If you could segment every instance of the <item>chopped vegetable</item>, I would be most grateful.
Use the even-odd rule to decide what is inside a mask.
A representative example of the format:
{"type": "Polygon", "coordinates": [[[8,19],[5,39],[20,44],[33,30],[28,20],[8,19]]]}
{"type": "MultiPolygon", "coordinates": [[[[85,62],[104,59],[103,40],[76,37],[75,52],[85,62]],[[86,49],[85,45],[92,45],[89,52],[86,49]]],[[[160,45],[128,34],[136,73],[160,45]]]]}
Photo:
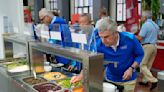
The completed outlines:
{"type": "Polygon", "coordinates": [[[77,82],[72,84],[71,86],[70,82],[70,78],[65,79],[59,80],[56,82],[64,88],[69,88],[74,87],[72,88],[80,86],[83,84],[81,82],[77,82]]]}

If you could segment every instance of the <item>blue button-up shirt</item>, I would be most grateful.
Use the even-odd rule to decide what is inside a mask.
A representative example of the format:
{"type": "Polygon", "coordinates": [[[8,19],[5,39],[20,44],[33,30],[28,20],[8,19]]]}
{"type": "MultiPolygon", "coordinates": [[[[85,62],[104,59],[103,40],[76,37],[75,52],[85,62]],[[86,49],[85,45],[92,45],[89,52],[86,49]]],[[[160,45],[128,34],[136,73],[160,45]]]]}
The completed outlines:
{"type": "Polygon", "coordinates": [[[116,51],[111,48],[112,47],[107,47],[104,45],[99,37],[96,39],[97,47],[97,51],[103,53],[104,55],[104,59],[107,61],[117,62],[118,63],[117,67],[114,67],[114,64],[109,64],[105,66],[105,79],[108,80],[115,82],[124,82],[136,79],[137,75],[135,70],[135,73],[134,71],[131,78],[129,79],[131,80],[123,80],[123,76],[125,71],[134,63],[134,61],[140,64],[144,55],[144,52],[142,47],[139,42],[133,34],[126,32],[121,32],[119,33],[120,41],[119,39],[119,44],[116,51]]]}
{"type": "Polygon", "coordinates": [[[157,37],[159,32],[159,28],[157,24],[152,21],[152,19],[147,19],[145,23],[143,25],[140,31],[139,36],[143,37],[142,43],[145,44],[143,43],[147,43],[156,44],[157,40],[157,37]]]}

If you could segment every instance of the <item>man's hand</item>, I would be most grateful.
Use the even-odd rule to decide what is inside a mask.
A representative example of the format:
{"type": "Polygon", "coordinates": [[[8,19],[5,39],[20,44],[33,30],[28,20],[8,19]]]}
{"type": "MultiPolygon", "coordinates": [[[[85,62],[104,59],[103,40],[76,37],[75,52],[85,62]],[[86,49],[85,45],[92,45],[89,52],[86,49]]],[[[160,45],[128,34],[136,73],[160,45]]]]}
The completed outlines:
{"type": "Polygon", "coordinates": [[[81,81],[83,78],[83,69],[80,74],[76,76],[73,76],[70,81],[71,84],[77,82],[81,81]]]}
{"type": "Polygon", "coordinates": [[[74,68],[71,64],[68,68],[68,71],[72,71],[74,68]]]}
{"type": "Polygon", "coordinates": [[[82,80],[82,76],[80,75],[76,76],[73,76],[70,81],[71,84],[77,82],[81,81],[82,80]]]}
{"type": "Polygon", "coordinates": [[[123,80],[129,80],[131,78],[133,70],[130,66],[124,73],[123,78],[123,80]]]}

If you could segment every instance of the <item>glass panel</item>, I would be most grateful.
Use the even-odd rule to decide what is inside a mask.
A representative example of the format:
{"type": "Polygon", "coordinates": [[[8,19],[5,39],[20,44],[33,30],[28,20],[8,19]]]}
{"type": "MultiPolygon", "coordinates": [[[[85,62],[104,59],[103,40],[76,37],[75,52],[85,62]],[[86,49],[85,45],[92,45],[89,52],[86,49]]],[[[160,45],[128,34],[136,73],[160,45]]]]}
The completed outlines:
{"type": "Polygon", "coordinates": [[[89,9],[89,13],[92,14],[93,14],[93,8],[91,6],[89,9]]]}
{"type": "Polygon", "coordinates": [[[84,6],[89,6],[89,1],[88,0],[84,0],[84,6]]]}
{"type": "Polygon", "coordinates": [[[75,8],[75,14],[79,13],[78,12],[78,8],[75,8]]]}
{"type": "Polygon", "coordinates": [[[88,8],[89,7],[85,7],[84,9],[83,7],[83,13],[89,13],[88,8]]]}
{"type": "Polygon", "coordinates": [[[75,7],[78,7],[78,1],[80,0],[75,0],[74,4],[75,2],[75,7]]]}
{"type": "Polygon", "coordinates": [[[79,0],[80,2],[79,1],[79,6],[84,6],[83,1],[84,0],[79,0]]]}
{"type": "Polygon", "coordinates": [[[93,0],[89,0],[89,6],[92,6],[93,4],[93,0]]]}
{"type": "Polygon", "coordinates": [[[123,3],[124,0],[117,0],[117,3],[123,3]]]}
{"type": "Polygon", "coordinates": [[[139,4],[138,2],[138,12],[141,17],[141,7],[142,7],[140,2],[139,4]]]}
{"type": "Polygon", "coordinates": [[[93,7],[89,7],[89,12],[91,15],[91,20],[93,20],[93,7]]]}
{"type": "Polygon", "coordinates": [[[126,4],[122,4],[124,5],[123,12],[123,21],[126,21],[126,4]]]}
{"type": "Polygon", "coordinates": [[[82,14],[83,13],[82,8],[78,8],[78,14],[82,14]]]}
{"type": "Polygon", "coordinates": [[[123,10],[122,12],[123,9],[122,4],[117,4],[117,21],[122,21],[123,19],[123,10]]]}
{"type": "Polygon", "coordinates": [[[54,0],[54,9],[55,9],[59,8],[57,6],[57,0],[54,0]]]}
{"type": "Polygon", "coordinates": [[[126,3],[126,0],[122,0],[122,3],[126,3]]]}

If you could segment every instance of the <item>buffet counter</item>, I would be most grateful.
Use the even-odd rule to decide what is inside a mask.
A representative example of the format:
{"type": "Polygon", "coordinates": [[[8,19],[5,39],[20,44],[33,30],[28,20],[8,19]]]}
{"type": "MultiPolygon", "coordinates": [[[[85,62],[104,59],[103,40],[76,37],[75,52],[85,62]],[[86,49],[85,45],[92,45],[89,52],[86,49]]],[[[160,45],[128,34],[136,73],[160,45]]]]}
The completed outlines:
{"type": "MultiPolygon", "coordinates": [[[[35,79],[33,74],[29,71],[11,73],[5,66],[4,68],[4,64],[9,62],[1,62],[0,65],[0,87],[1,91],[5,92],[48,92],[47,90],[52,88],[49,87],[56,86],[50,90],[54,92],[55,89],[55,92],[78,92],[76,91],[70,91],[73,90],[81,89],[82,87],[82,83],[79,82],[79,83],[74,84],[74,87],[69,84],[70,82],[70,78],[74,75],[76,74],[68,72],[67,72],[61,69],[63,68],[53,68],[51,72],[45,72],[38,74],[37,75],[36,79],[35,79]],[[50,78],[52,78],[51,74],[54,74],[58,75],[62,74],[66,77],[60,78],[62,79],[57,78],[55,79],[54,75],[53,75],[53,79],[50,78]],[[42,85],[51,86],[46,88],[45,88],[40,85],[42,85]],[[38,90],[42,90],[43,91],[40,91],[38,90]]],[[[81,92],[80,90],[79,92],[81,92]]]]}
{"type": "MultiPolygon", "coordinates": [[[[72,86],[69,81],[73,73],[69,73],[65,72],[60,68],[60,69],[56,68],[52,68],[52,72],[45,72],[44,65],[44,54],[51,54],[51,55],[63,57],[72,60],[74,60],[83,64],[83,71],[84,77],[82,81],[81,80],[81,84],[85,90],[85,92],[102,92],[103,88],[103,54],[99,53],[95,53],[88,51],[86,51],[71,47],[65,47],[58,45],[45,42],[36,41],[27,36],[16,34],[12,35],[4,36],[4,43],[9,42],[12,48],[12,43],[16,43],[22,45],[26,47],[27,54],[26,56],[27,64],[29,67],[29,71],[25,73],[23,72],[18,74],[10,75],[9,74],[4,67],[1,67],[2,71],[0,72],[3,77],[0,80],[1,84],[0,85],[0,89],[7,88],[2,92],[35,92],[37,89],[37,92],[48,92],[46,91],[55,92],[83,92],[78,90],[79,91],[71,91],[77,88],[75,87],[80,84],[73,84],[74,88],[72,89],[72,86]],[[25,83],[25,81],[24,80],[39,80],[44,81],[46,78],[46,82],[40,83],[33,83],[32,81],[32,85],[28,85],[31,83],[25,83]],[[23,80],[22,79],[26,77],[27,78],[23,80]],[[65,82],[63,82],[59,80],[63,80],[65,82]],[[35,77],[36,75],[37,73],[37,78],[35,77]],[[24,40],[23,36],[24,37],[26,38],[24,40]]],[[[18,68],[17,68],[16,70],[22,70],[18,68]]],[[[106,62],[110,64],[110,61],[106,62]]],[[[7,49],[5,49],[6,53],[7,49]]]]}
{"type": "Polygon", "coordinates": [[[0,88],[2,92],[37,92],[33,89],[28,85],[27,85],[21,81],[21,78],[27,76],[31,76],[30,71],[28,71],[15,75],[9,74],[6,69],[7,68],[5,68],[2,66],[0,66],[0,77],[1,75],[0,80],[0,88]]]}

